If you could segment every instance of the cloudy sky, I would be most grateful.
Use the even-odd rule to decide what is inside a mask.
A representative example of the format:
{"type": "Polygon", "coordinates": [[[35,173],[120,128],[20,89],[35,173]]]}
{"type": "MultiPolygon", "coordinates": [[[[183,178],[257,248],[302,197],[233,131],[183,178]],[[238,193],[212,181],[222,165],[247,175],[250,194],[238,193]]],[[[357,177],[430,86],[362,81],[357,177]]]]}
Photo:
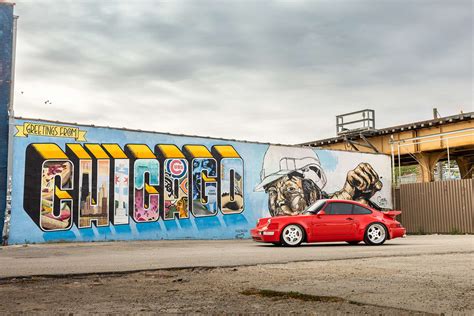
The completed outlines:
{"type": "Polygon", "coordinates": [[[335,115],[366,108],[375,109],[377,128],[432,118],[433,106],[444,116],[473,110],[473,1],[404,0],[272,1],[124,1],[28,1],[16,0],[15,14],[19,15],[16,74],[15,115],[19,116],[178,133],[281,143],[298,143],[335,136],[335,115]]]}

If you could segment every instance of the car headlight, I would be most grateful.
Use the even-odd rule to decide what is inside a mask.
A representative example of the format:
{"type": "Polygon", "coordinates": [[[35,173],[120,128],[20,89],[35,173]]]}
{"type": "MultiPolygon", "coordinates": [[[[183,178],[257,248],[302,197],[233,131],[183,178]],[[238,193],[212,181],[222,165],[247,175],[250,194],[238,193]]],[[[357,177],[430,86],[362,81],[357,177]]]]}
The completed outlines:
{"type": "Polygon", "coordinates": [[[264,226],[261,228],[264,229],[264,230],[268,228],[271,222],[271,219],[268,219],[264,226]]]}

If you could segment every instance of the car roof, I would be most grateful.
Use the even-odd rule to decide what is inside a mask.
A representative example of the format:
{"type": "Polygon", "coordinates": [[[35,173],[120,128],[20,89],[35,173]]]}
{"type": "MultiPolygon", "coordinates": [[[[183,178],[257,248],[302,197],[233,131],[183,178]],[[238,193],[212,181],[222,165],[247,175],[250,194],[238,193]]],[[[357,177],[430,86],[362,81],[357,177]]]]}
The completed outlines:
{"type": "Polygon", "coordinates": [[[332,199],[327,199],[326,202],[333,203],[337,202],[338,203],[347,203],[359,205],[366,207],[368,207],[368,205],[363,204],[359,202],[351,200],[332,199]]]}

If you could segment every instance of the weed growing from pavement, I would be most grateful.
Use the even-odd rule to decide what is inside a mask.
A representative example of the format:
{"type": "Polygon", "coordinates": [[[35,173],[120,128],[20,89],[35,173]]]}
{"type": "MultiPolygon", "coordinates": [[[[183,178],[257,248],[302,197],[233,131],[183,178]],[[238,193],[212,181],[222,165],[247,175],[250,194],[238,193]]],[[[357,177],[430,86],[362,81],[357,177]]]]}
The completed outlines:
{"type": "Polygon", "coordinates": [[[457,228],[452,228],[450,232],[451,235],[459,235],[464,234],[457,228]]]}
{"type": "Polygon", "coordinates": [[[429,233],[426,233],[423,227],[419,227],[417,231],[411,232],[406,233],[409,235],[426,235],[429,233]]]}
{"type": "Polygon", "coordinates": [[[345,302],[346,300],[342,298],[338,297],[330,296],[321,296],[305,294],[297,292],[289,291],[291,292],[282,292],[270,290],[263,290],[253,288],[242,291],[241,294],[246,295],[257,295],[265,297],[273,298],[290,299],[297,299],[305,301],[329,302],[345,302]]]}
{"type": "MultiPolygon", "coordinates": [[[[283,292],[270,290],[250,288],[239,293],[248,296],[252,295],[264,297],[271,298],[275,300],[284,299],[295,299],[303,301],[313,302],[332,303],[347,303],[359,306],[364,306],[385,307],[380,305],[360,302],[355,301],[342,298],[343,297],[329,296],[324,296],[305,294],[291,291],[287,292],[283,292]]],[[[439,315],[421,311],[411,310],[400,308],[393,307],[401,311],[416,315],[418,314],[427,315],[439,315]]]]}

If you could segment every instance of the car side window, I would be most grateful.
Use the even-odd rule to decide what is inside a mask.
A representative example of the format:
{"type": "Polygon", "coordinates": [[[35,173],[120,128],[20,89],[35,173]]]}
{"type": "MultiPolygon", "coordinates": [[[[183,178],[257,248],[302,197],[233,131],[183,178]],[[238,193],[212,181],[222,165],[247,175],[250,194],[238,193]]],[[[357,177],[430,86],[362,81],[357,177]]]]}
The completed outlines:
{"type": "Polygon", "coordinates": [[[358,205],[353,205],[353,214],[357,215],[362,214],[371,214],[372,212],[368,209],[364,207],[362,207],[358,205]]]}
{"type": "Polygon", "coordinates": [[[328,203],[324,209],[325,214],[332,214],[332,207],[333,203],[328,203]]]}
{"type": "Polygon", "coordinates": [[[352,204],[348,203],[331,203],[325,208],[325,212],[326,214],[337,215],[348,215],[352,214],[352,204]]]}

